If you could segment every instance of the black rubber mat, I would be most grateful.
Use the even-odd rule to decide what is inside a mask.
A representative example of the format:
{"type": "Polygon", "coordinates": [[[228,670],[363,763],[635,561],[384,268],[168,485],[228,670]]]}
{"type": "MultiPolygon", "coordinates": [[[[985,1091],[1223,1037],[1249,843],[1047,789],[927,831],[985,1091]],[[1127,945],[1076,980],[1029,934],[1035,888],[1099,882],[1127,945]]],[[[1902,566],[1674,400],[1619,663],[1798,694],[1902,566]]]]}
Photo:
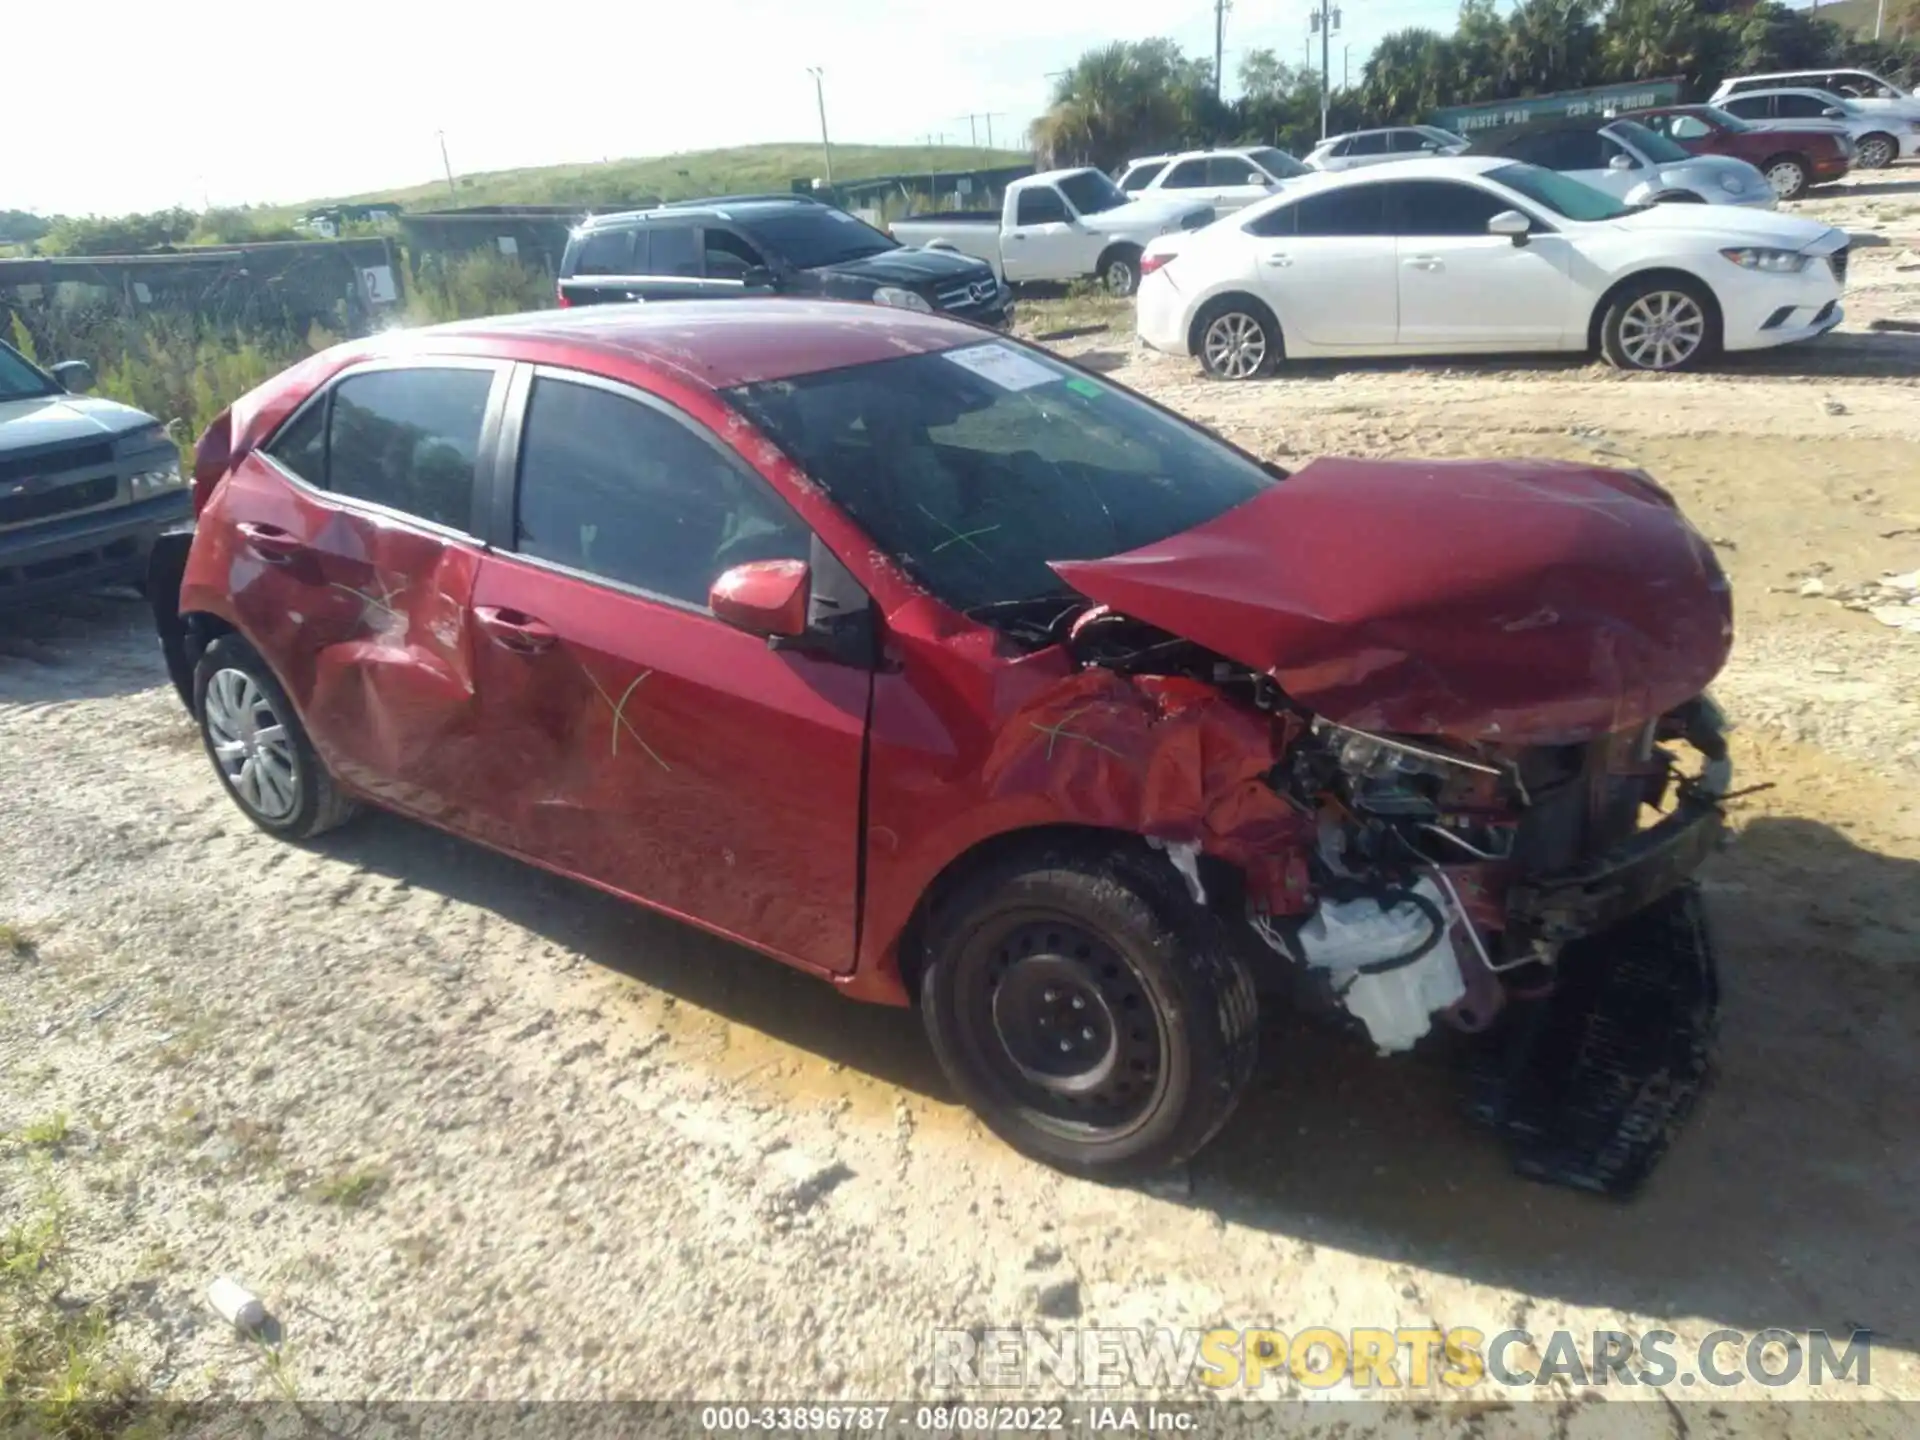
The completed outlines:
{"type": "Polygon", "coordinates": [[[1473,1076],[1469,1109],[1474,1119],[1495,1129],[1509,1144],[1516,1169],[1527,1177],[1623,1198],[1632,1194],[1649,1174],[1707,1081],[1718,1000],[1714,957],[1698,890],[1688,885],[1601,935],[1569,945],[1559,958],[1556,987],[1547,999],[1510,1003],[1504,1042],[1482,1053],[1473,1076]]]}

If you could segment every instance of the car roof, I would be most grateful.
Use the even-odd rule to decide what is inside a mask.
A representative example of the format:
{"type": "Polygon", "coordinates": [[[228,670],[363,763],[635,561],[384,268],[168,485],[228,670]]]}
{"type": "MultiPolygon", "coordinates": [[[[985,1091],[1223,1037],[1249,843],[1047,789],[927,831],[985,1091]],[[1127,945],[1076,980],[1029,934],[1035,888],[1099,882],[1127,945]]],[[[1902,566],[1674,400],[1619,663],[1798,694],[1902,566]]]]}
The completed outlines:
{"type": "Polygon", "coordinates": [[[665,218],[683,218],[724,213],[727,217],[746,220],[807,209],[825,208],[820,201],[804,196],[788,197],[757,195],[671,202],[641,210],[616,212],[588,217],[578,227],[589,231],[602,228],[612,228],[665,218]]]}
{"type": "Polygon", "coordinates": [[[1785,94],[1804,95],[1814,95],[1845,104],[1847,99],[1819,86],[1803,85],[1801,86],[1773,86],[1740,91],[1726,98],[1732,99],[1739,98],[1743,99],[1785,94]]]}
{"type": "Polygon", "coordinates": [[[1752,74],[1731,76],[1722,81],[1722,87],[1743,81],[1779,79],[1802,75],[1857,74],[1870,75],[1874,73],[1861,67],[1844,65],[1805,67],[1787,71],[1757,72],[1752,74]]]}
{"type": "MultiPolygon", "coordinates": [[[[1353,169],[1315,172],[1289,180],[1284,190],[1274,199],[1290,201],[1319,190],[1354,184],[1367,184],[1396,179],[1457,178],[1480,175],[1518,163],[1506,156],[1464,155],[1454,156],[1411,157],[1353,169]]],[[[1239,214],[1266,213],[1260,207],[1266,202],[1257,202],[1253,212],[1244,211],[1239,214]]]]}
{"type": "Polygon", "coordinates": [[[994,337],[968,324],[943,317],[865,303],[772,297],[648,304],[610,304],[498,316],[386,333],[363,345],[365,358],[459,354],[519,358],[563,364],[594,358],[663,371],[706,388],[719,389],[992,341],[994,337]]]}

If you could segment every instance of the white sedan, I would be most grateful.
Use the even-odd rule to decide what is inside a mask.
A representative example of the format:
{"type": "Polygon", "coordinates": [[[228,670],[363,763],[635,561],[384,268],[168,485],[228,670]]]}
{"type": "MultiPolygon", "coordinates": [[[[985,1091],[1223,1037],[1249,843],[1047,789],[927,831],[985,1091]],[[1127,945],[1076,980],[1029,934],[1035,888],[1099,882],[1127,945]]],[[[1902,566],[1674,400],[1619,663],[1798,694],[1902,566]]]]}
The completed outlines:
{"type": "Polygon", "coordinates": [[[1156,240],[1145,250],[1137,314],[1138,336],[1155,350],[1198,357],[1208,374],[1228,380],[1259,376],[1285,357],[1592,351],[1624,369],[1676,371],[1726,350],[1758,349],[1811,338],[1839,324],[1849,238],[1845,232],[1794,215],[1688,203],[1633,207],[1557,173],[1491,156],[1410,161],[1294,180],[1283,194],[1193,233],[1156,240]]]}

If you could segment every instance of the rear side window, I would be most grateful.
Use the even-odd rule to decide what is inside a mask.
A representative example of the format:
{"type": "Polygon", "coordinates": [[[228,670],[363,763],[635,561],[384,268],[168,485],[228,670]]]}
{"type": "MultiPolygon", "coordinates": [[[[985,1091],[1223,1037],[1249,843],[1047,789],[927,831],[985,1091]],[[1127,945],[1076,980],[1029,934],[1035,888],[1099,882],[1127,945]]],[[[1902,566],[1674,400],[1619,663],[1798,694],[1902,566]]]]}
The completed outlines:
{"type": "Polygon", "coordinates": [[[1353,156],[1367,156],[1388,154],[1390,137],[1382,132],[1355,135],[1349,142],[1349,147],[1346,153],[1353,156]]]}
{"type": "Polygon", "coordinates": [[[1299,236],[1378,236],[1392,233],[1387,220],[1385,205],[1385,186],[1365,185],[1342,188],[1310,195],[1291,208],[1298,212],[1297,220],[1299,236]]]}
{"type": "Polygon", "coordinates": [[[1207,162],[1210,185],[1216,187],[1244,187],[1250,183],[1250,177],[1259,176],[1260,170],[1255,164],[1243,156],[1215,156],[1207,162]]]}
{"type": "Polygon", "coordinates": [[[330,405],[325,486],[335,493],[372,501],[442,526],[466,531],[472,527],[472,490],[483,422],[494,375],[490,369],[411,368],[375,371],[346,378],[334,388],[330,405]]]}
{"type": "Polygon", "coordinates": [[[742,238],[727,231],[708,229],[703,232],[705,271],[706,277],[735,280],[742,279],[749,269],[765,266],[765,261],[757,250],[742,238]]]}
{"type": "Polygon", "coordinates": [[[1766,117],[1768,113],[1768,100],[1764,97],[1735,96],[1723,102],[1721,108],[1739,117],[1757,119],[1766,117]]]}
{"type": "Polygon", "coordinates": [[[579,243],[573,262],[572,273],[580,276],[603,275],[624,275],[633,273],[631,266],[635,233],[631,230],[604,230],[589,233],[579,243]]]}
{"type": "Polygon", "coordinates": [[[1836,108],[1814,96],[1808,95],[1789,94],[1775,97],[1776,113],[1782,117],[1801,118],[1822,118],[1827,108],[1836,108]]]}
{"type": "Polygon", "coordinates": [[[686,422],[640,401],[603,389],[542,376],[535,381],[522,436],[514,547],[525,554],[705,609],[712,582],[727,569],[753,560],[808,559],[811,531],[765,481],[686,422]]]}
{"type": "Polygon", "coordinates": [[[687,226],[669,226],[657,228],[650,227],[643,234],[647,249],[644,266],[637,268],[636,273],[653,276],[699,278],[702,273],[702,253],[699,231],[687,226]]]}
{"type": "Polygon", "coordinates": [[[1166,166],[1166,162],[1154,162],[1133,167],[1126,174],[1122,181],[1122,187],[1128,194],[1137,193],[1147,188],[1166,166]]]}

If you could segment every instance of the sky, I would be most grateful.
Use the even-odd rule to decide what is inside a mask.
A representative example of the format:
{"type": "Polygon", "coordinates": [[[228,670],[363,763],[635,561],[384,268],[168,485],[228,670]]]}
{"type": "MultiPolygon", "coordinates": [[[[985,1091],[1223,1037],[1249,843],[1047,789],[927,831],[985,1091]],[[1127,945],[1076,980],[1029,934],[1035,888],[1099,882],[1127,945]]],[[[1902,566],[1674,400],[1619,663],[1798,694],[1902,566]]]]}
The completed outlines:
{"type": "MultiPolygon", "coordinates": [[[[1117,39],[1172,38],[1194,56],[1213,53],[1212,0],[1050,0],[969,4],[954,0],[568,0],[563,4],[428,4],[415,0],[325,0],[304,4],[187,0],[158,13],[149,0],[100,0],[81,8],[16,1],[0,27],[0,92],[9,115],[36,117],[0,147],[0,208],[75,214],[300,201],[422,183],[440,175],[439,131],[456,174],[818,137],[810,64],[824,67],[829,131],[836,142],[985,142],[985,122],[966,118],[991,112],[994,141],[1018,140],[1046,101],[1049,79],[1087,49],[1117,39]],[[50,57],[85,55],[80,71],[50,57]],[[77,41],[76,26],[113,42],[77,41]]],[[[1225,19],[1229,99],[1240,53],[1262,47],[1300,63],[1312,0],[1235,0],[1225,19]]],[[[1347,0],[1331,54],[1336,85],[1347,45],[1354,74],[1381,34],[1416,23],[1450,29],[1458,0],[1347,0]]]]}

